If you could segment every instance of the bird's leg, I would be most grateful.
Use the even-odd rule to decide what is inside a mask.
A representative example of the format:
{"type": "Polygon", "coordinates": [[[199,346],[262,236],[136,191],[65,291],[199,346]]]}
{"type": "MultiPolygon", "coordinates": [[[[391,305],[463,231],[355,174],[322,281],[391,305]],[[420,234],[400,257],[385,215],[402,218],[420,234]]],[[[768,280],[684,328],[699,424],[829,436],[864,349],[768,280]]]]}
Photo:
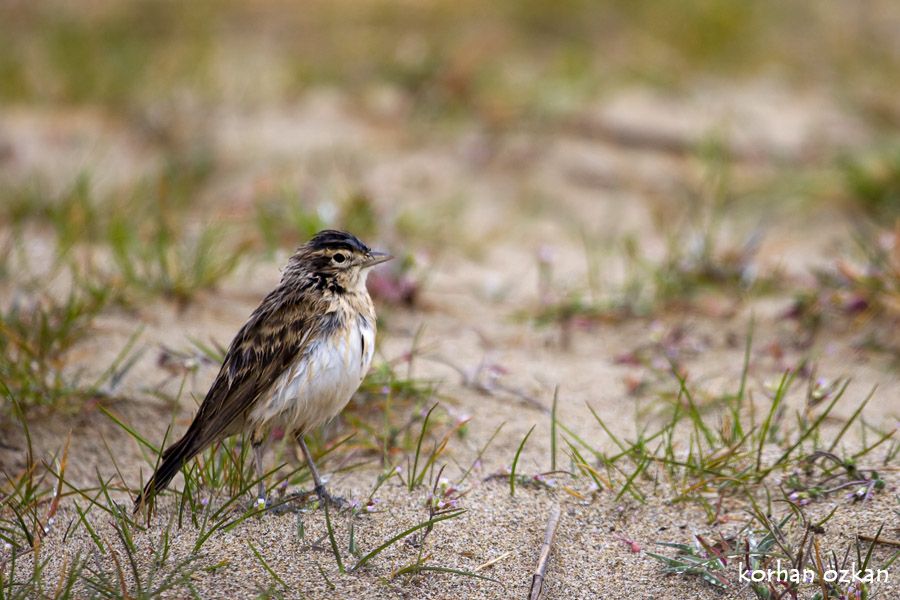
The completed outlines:
{"type": "Polygon", "coordinates": [[[267,502],[267,498],[263,464],[263,457],[265,449],[263,440],[258,441],[254,440],[251,443],[255,458],[256,475],[259,480],[257,498],[257,505],[260,509],[265,508],[267,502]]]}
{"type": "Polygon", "coordinates": [[[315,491],[321,502],[326,502],[339,508],[345,505],[346,501],[339,497],[331,496],[327,491],[317,469],[310,452],[305,442],[304,435],[297,433],[296,438],[306,461],[308,467],[313,477],[315,486],[315,491]]]}

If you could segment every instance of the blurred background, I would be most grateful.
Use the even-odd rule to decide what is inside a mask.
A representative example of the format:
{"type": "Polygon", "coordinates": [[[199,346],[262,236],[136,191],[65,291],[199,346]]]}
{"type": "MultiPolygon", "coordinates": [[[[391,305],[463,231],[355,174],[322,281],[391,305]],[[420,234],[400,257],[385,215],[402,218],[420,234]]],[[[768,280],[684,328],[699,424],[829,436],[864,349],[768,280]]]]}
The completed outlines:
{"type": "Polygon", "coordinates": [[[878,123],[896,123],[898,110],[892,101],[900,51],[895,33],[900,18],[892,1],[870,1],[832,6],[814,2],[779,3],[764,0],[750,4],[711,0],[678,2],[537,0],[489,2],[270,2],[84,2],[3,2],[2,99],[16,105],[91,107],[117,117],[162,121],[174,111],[198,106],[248,108],[294,102],[315,88],[336,88],[348,95],[359,109],[438,121],[451,117],[477,119],[494,127],[521,126],[563,116],[626,85],[685,92],[700,82],[740,82],[759,78],[796,89],[816,88],[878,123]]]}
{"type": "Polygon", "coordinates": [[[703,0],[665,1],[508,1],[96,2],[3,2],[0,11],[0,289],[5,309],[4,373],[39,405],[54,403],[45,381],[102,315],[109,331],[127,340],[134,322],[160,319],[152,305],[179,312],[220,292],[245,306],[275,281],[274,266],[320,227],[343,227],[402,256],[392,271],[372,278],[373,293],[385,304],[427,307],[422,294],[451,299],[460,291],[502,307],[500,314],[534,326],[553,339],[605,319],[661,315],[690,306],[715,316],[728,316],[748,298],[780,293],[782,313],[809,327],[848,327],[862,346],[896,357],[898,243],[894,223],[900,213],[900,10],[891,0],[847,3],[703,0]],[[21,368],[23,353],[37,357],[38,394],[21,368]],[[31,339],[36,321],[52,330],[31,339]]]}
{"type": "MultiPolygon", "coordinates": [[[[219,182],[226,200],[237,193],[220,171],[277,156],[300,161],[311,147],[328,146],[349,162],[359,140],[353,129],[360,121],[371,135],[385,134],[384,144],[414,144],[417,137],[462,141],[468,165],[486,169],[503,149],[509,161],[526,160],[534,150],[562,137],[599,142],[626,150],[636,147],[671,154],[693,154],[719,142],[727,156],[828,167],[842,157],[844,181],[812,181],[816,196],[849,196],[872,210],[896,209],[898,161],[893,136],[900,118],[897,100],[900,12],[890,0],[838,4],[691,0],[684,2],[607,1],[391,2],[330,2],[15,2],[3,2],[0,47],[0,98],[3,102],[2,161],[4,185],[65,186],[82,176],[92,190],[123,183],[167,164],[178,175],[203,188],[219,182]],[[868,148],[877,156],[838,155],[868,148]],[[528,136],[517,146],[508,141],[514,135],[528,136]]],[[[599,164],[588,176],[616,178],[615,168],[599,164]]],[[[41,203],[39,198],[18,199],[7,189],[6,206],[41,203]]],[[[9,212],[22,219],[27,206],[9,212]]]]}

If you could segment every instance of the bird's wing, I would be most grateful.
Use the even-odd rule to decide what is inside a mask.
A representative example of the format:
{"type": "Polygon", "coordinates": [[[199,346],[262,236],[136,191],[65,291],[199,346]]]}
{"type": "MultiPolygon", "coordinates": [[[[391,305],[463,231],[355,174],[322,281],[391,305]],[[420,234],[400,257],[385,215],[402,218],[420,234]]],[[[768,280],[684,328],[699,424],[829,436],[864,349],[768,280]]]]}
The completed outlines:
{"type": "Polygon", "coordinates": [[[161,462],[135,501],[135,511],[139,510],[146,500],[165,488],[185,462],[213,443],[239,430],[246,414],[270,388],[276,379],[300,356],[306,352],[321,327],[323,308],[316,299],[300,289],[287,289],[280,286],[264,299],[232,341],[219,373],[185,434],[164,451],[161,462]]]}
{"type": "Polygon", "coordinates": [[[268,390],[275,381],[295,360],[305,352],[314,336],[316,311],[312,305],[314,301],[304,295],[287,296],[277,288],[260,305],[232,341],[221,368],[185,436],[191,438],[190,446],[199,449],[232,433],[236,424],[241,422],[243,417],[268,390]]]}

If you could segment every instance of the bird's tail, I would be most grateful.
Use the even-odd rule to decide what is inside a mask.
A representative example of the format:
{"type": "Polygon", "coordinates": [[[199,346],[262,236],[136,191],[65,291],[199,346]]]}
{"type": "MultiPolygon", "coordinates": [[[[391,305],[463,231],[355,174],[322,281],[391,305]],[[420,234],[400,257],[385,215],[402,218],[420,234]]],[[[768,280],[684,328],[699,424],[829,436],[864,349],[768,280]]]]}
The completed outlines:
{"type": "Polygon", "coordinates": [[[156,470],[146,484],[143,490],[135,500],[133,513],[137,513],[145,504],[168,485],[184,464],[196,455],[204,446],[194,443],[196,437],[190,428],[183,437],[163,451],[162,459],[156,470]]]}

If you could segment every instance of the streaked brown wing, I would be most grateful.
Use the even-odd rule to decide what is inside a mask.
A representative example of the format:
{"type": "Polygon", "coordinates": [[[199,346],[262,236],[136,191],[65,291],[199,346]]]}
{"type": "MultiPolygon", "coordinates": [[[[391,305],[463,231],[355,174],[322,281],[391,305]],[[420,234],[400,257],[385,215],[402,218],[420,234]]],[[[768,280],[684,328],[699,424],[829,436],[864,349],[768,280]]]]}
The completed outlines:
{"type": "Polygon", "coordinates": [[[191,437],[191,447],[200,448],[238,431],[246,414],[267,391],[279,376],[303,353],[314,333],[314,302],[305,295],[288,296],[282,289],[276,289],[263,301],[232,341],[220,371],[200,407],[186,435],[191,437]]]}
{"type": "Polygon", "coordinates": [[[280,374],[295,360],[305,352],[321,327],[323,310],[318,301],[305,288],[280,286],[267,296],[234,338],[219,372],[186,433],[163,452],[161,462],[135,501],[135,511],[139,510],[146,500],[165,488],[185,463],[209,445],[241,430],[247,413],[269,389],[280,374]]]}

